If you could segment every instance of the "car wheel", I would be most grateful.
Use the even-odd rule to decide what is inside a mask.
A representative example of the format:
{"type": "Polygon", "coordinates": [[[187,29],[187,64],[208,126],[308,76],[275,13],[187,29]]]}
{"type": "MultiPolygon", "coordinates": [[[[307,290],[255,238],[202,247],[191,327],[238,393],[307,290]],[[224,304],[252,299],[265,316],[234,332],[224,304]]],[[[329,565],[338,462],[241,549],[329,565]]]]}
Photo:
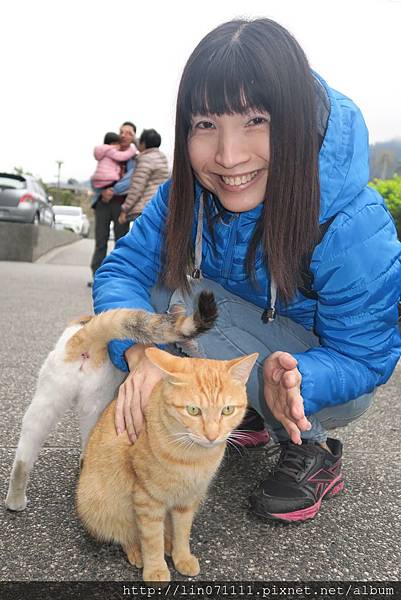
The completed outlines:
{"type": "Polygon", "coordinates": [[[37,213],[36,212],[32,222],[35,226],[39,225],[40,221],[39,214],[37,213]]]}

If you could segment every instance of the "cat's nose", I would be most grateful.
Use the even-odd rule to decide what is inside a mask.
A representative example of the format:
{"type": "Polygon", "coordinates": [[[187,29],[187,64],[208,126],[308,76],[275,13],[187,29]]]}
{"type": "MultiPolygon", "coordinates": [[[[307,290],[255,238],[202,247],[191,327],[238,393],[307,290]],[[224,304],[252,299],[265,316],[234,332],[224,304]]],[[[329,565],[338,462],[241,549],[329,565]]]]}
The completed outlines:
{"type": "Polygon", "coordinates": [[[205,435],[205,437],[211,442],[215,442],[219,435],[219,432],[217,431],[215,432],[207,432],[205,435]]]}

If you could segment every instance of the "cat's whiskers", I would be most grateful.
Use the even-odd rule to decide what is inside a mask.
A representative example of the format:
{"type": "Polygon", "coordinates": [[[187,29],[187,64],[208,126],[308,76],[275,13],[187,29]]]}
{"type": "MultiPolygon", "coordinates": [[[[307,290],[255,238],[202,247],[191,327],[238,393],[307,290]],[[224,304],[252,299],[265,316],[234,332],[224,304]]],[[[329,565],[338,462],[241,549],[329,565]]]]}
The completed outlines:
{"type": "Polygon", "coordinates": [[[229,436],[231,440],[235,441],[236,440],[240,441],[238,442],[244,441],[244,442],[253,440],[253,435],[251,434],[255,433],[251,430],[240,430],[236,429],[231,432],[229,436]]]}
{"type": "Polygon", "coordinates": [[[240,448],[236,445],[236,444],[231,441],[230,436],[228,436],[226,441],[227,441],[228,446],[233,448],[238,452],[241,457],[242,455],[240,448]]]}
{"type": "Polygon", "coordinates": [[[191,438],[192,434],[189,432],[178,432],[167,435],[168,437],[173,439],[168,439],[168,443],[177,447],[185,451],[189,451],[195,445],[195,441],[191,438]]]}
{"type": "Polygon", "coordinates": [[[173,433],[168,435],[167,438],[168,444],[180,446],[184,445],[188,440],[189,438],[189,433],[187,432],[176,432],[178,433],[173,433]]]}
{"type": "Polygon", "coordinates": [[[250,435],[238,434],[240,435],[234,434],[236,435],[230,435],[230,439],[233,440],[244,441],[253,439],[254,438],[250,435]]]}
{"type": "Polygon", "coordinates": [[[209,449],[214,448],[219,445],[225,442],[226,440],[224,437],[223,439],[219,438],[217,439],[212,442],[207,438],[204,436],[200,436],[192,432],[189,434],[194,443],[204,448],[209,449]]]}

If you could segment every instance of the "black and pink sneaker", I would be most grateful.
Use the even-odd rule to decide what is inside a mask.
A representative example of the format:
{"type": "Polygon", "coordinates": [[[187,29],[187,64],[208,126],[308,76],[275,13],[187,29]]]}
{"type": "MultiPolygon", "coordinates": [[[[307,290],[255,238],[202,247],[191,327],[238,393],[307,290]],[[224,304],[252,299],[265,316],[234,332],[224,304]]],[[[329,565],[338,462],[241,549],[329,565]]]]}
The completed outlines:
{"type": "Polygon", "coordinates": [[[250,504],[254,513],[260,517],[288,522],[298,522],[314,518],[318,512],[323,498],[327,496],[333,496],[340,492],[344,486],[341,471],[342,445],[340,441],[328,437],[326,442],[331,453],[321,447],[319,443],[313,441],[303,440],[302,446],[296,445],[291,442],[280,443],[280,456],[277,464],[273,469],[267,479],[260,484],[250,497],[250,504]]]}
{"type": "Polygon", "coordinates": [[[261,416],[252,408],[248,408],[245,416],[238,428],[234,430],[230,436],[230,440],[236,447],[249,449],[265,447],[270,440],[270,436],[268,432],[265,428],[265,423],[261,416]]]}

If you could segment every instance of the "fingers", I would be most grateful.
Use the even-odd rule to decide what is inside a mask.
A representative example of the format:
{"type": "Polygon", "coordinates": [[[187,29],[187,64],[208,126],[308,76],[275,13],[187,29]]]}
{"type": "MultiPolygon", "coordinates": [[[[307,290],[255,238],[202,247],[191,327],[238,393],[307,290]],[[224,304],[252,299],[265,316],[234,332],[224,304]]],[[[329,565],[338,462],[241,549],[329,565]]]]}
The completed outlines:
{"type": "Polygon", "coordinates": [[[289,379],[286,384],[299,383],[288,389],[282,384],[282,380],[279,385],[272,384],[266,381],[264,390],[266,402],[273,415],[283,426],[286,430],[292,442],[296,444],[302,444],[301,432],[307,431],[311,428],[311,424],[305,416],[303,400],[300,392],[300,376],[293,372],[286,373],[281,377],[289,379]]]}
{"type": "Polygon", "coordinates": [[[286,389],[289,390],[296,387],[300,388],[301,382],[301,376],[298,369],[294,369],[287,371],[282,371],[282,375],[280,381],[281,385],[286,389]]]}
{"type": "Polygon", "coordinates": [[[307,419],[304,412],[304,405],[303,400],[301,395],[298,391],[294,389],[287,392],[285,402],[285,408],[284,412],[285,416],[295,424],[300,431],[307,431],[311,429],[311,423],[307,419]]]}
{"type": "Polygon", "coordinates": [[[134,425],[134,414],[133,405],[135,401],[135,389],[134,384],[130,376],[125,382],[126,390],[126,394],[123,411],[124,415],[125,424],[128,436],[131,443],[135,442],[137,436],[136,429],[134,425]]]}
{"type": "Polygon", "coordinates": [[[125,390],[125,384],[123,383],[119,388],[115,409],[115,426],[117,434],[121,433],[125,430],[124,413],[124,406],[126,393],[125,390]]]}
{"type": "Polygon", "coordinates": [[[294,369],[297,365],[298,364],[296,359],[290,354],[286,352],[280,352],[278,357],[277,358],[279,364],[283,369],[288,370],[294,369]]]}
{"type": "Polygon", "coordinates": [[[132,392],[131,401],[127,408],[128,413],[129,411],[129,416],[126,417],[126,424],[128,418],[131,424],[132,422],[132,428],[129,429],[127,423],[127,430],[131,441],[135,442],[143,426],[144,422],[142,408],[141,404],[141,400],[140,385],[132,385],[132,392]]]}
{"type": "Polygon", "coordinates": [[[117,398],[115,412],[115,426],[118,435],[126,430],[131,443],[135,442],[143,426],[144,421],[143,416],[140,392],[140,385],[135,385],[133,374],[132,372],[120,387],[117,398]]]}
{"type": "Polygon", "coordinates": [[[295,369],[297,365],[296,359],[290,354],[285,352],[280,351],[272,353],[265,361],[264,364],[264,372],[265,376],[274,383],[277,383],[277,379],[279,379],[279,374],[291,370],[295,369]]]}
{"type": "Polygon", "coordinates": [[[279,390],[274,390],[275,393],[272,395],[268,385],[265,388],[265,397],[268,405],[273,415],[283,426],[286,430],[291,440],[295,444],[300,444],[302,443],[300,430],[296,423],[290,414],[291,409],[287,402],[287,397],[283,389],[280,394],[279,390]]]}
{"type": "Polygon", "coordinates": [[[286,430],[291,440],[294,444],[300,445],[302,444],[302,440],[299,428],[290,420],[285,418],[281,421],[283,423],[282,424],[286,430]]]}
{"type": "Polygon", "coordinates": [[[279,368],[275,368],[272,370],[271,377],[272,383],[276,384],[277,385],[279,384],[281,380],[283,375],[286,371],[283,369],[279,368]]]}

